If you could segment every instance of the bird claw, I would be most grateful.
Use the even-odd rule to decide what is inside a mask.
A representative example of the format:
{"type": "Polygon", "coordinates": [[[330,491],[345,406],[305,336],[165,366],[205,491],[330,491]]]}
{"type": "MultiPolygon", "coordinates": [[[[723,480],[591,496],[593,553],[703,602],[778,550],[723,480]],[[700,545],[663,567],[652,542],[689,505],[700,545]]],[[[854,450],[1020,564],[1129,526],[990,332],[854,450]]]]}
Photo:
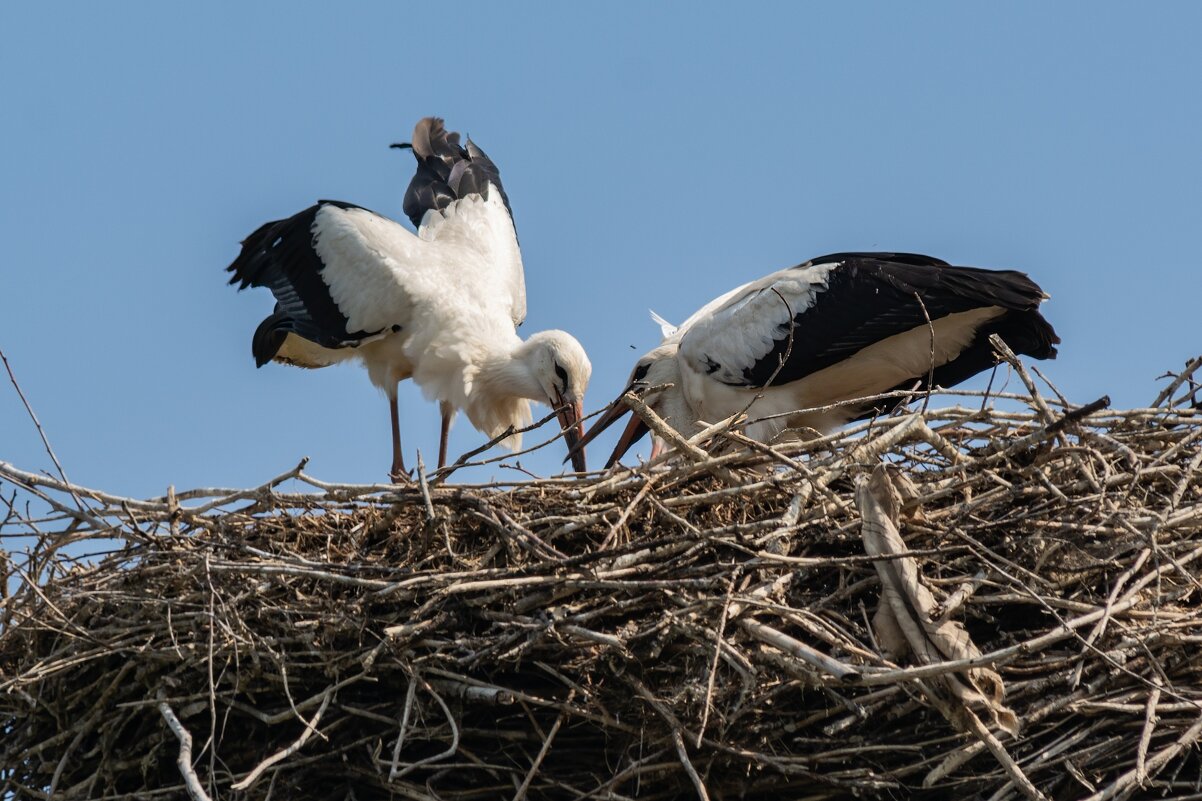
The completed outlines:
{"type": "Polygon", "coordinates": [[[388,473],[392,484],[401,485],[411,484],[413,481],[411,471],[406,471],[402,469],[397,469],[395,468],[388,473]]]}

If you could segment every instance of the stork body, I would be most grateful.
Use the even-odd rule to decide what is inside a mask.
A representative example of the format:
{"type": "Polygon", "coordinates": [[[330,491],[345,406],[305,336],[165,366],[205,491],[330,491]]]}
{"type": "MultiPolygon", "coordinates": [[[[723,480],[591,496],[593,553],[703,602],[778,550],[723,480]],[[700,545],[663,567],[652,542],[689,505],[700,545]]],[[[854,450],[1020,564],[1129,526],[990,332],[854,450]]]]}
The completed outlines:
{"type": "MultiPolygon", "coordinates": [[[[808,427],[822,432],[883,410],[880,401],[818,409],[833,404],[896,390],[954,385],[995,364],[988,336],[996,332],[1017,352],[1041,359],[1054,358],[1059,338],[1037,309],[1047,295],[1023,273],[954,266],[928,256],[902,253],[841,253],[817,258],[741,286],[708,303],[678,328],[664,325],[665,341],[638,361],[627,389],[673,386],[649,392],[644,400],[686,437],[698,431],[700,421],[714,422],[750,407],[748,435],[766,442],[786,428],[808,427]]],[[[647,429],[637,417],[632,419],[609,462],[614,463],[647,429]]],[[[585,444],[626,412],[619,399],[580,443],[585,444]]]]}
{"type": "MultiPolygon", "coordinates": [[[[239,287],[266,286],[276,298],[276,309],[256,329],[251,348],[258,366],[274,361],[315,369],[351,359],[362,361],[372,382],[388,396],[392,420],[394,481],[405,474],[400,444],[397,383],[412,377],[427,397],[439,401],[443,419],[438,466],[446,463],[447,435],[456,410],[463,410],[473,425],[490,437],[530,424],[530,399],[546,403],[558,411],[571,445],[579,438],[583,398],[592,367],[577,340],[562,331],[540,332],[523,341],[515,331],[527,314],[522,260],[509,207],[495,165],[469,139],[465,148],[435,117],[418,122],[411,146],[419,165],[404,199],[405,212],[417,227],[416,235],[395,221],[353,204],[324,200],[286,219],[266,223],[244,240],[241,253],[228,268],[239,287]]],[[[521,443],[516,433],[503,443],[515,450],[521,443]]],[[[583,471],[583,457],[573,463],[583,471]]]]}

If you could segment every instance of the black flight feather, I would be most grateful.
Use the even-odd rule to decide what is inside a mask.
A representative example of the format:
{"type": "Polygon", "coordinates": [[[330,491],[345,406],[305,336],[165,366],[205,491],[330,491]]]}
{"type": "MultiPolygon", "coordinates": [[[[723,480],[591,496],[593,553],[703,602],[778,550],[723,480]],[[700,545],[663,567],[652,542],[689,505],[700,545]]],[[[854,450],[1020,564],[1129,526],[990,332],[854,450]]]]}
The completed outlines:
{"type": "Polygon", "coordinates": [[[403,210],[415,227],[419,227],[424,216],[430,210],[442,210],[457,200],[476,194],[488,199],[488,184],[494,186],[499,192],[507,210],[512,214],[508,199],[502,185],[498,168],[484,152],[468,138],[466,147],[459,145],[459,133],[446,131],[442,118],[428,117],[419,121],[415,127],[412,143],[393,145],[411,148],[418,165],[404,196],[403,210]]]}
{"type": "Polygon", "coordinates": [[[775,332],[773,349],[744,370],[741,386],[762,387],[770,380],[777,385],[794,381],[849,358],[862,349],[884,339],[918,327],[951,314],[994,306],[1007,310],[1003,315],[982,325],[965,351],[956,360],[935,369],[935,384],[950,386],[994,364],[987,340],[988,333],[1000,333],[1016,352],[1042,359],[1055,357],[1059,337],[1036,309],[1047,295],[1023,272],[953,266],[932,257],[901,253],[839,253],[811,260],[799,267],[834,262],[841,264],[827,274],[827,288],[820,291],[813,307],[794,313],[791,348],[789,343],[790,327],[784,324],[775,332]],[[776,372],[787,349],[789,360],[776,372]]]}
{"type": "Polygon", "coordinates": [[[288,218],[265,223],[243,240],[241,254],[225,269],[232,274],[229,284],[238,284],[239,290],[251,287],[269,287],[277,302],[274,312],[259,325],[252,339],[252,352],[259,367],[271,360],[278,352],[289,332],[327,348],[348,347],[377,332],[348,331],[349,321],[334,301],[322,276],[325,266],[316,250],[314,224],[317,212],[326,205],[344,209],[358,209],[363,207],[341,201],[321,200],[316,204],[288,218]]]}

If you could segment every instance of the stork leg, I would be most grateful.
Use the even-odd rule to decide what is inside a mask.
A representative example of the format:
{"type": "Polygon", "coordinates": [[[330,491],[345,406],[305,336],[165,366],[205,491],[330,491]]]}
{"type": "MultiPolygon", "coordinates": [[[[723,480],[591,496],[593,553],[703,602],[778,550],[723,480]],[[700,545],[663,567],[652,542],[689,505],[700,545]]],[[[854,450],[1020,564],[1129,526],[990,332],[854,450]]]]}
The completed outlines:
{"type": "Polygon", "coordinates": [[[441,423],[440,446],[438,462],[438,468],[444,467],[446,463],[450,427],[455,415],[455,409],[447,402],[440,403],[441,417],[442,415],[441,423]]]}
{"type": "Polygon", "coordinates": [[[399,418],[398,400],[395,392],[389,396],[392,428],[392,444],[393,456],[390,477],[393,483],[407,483],[410,479],[404,465],[400,439],[399,418]]]}

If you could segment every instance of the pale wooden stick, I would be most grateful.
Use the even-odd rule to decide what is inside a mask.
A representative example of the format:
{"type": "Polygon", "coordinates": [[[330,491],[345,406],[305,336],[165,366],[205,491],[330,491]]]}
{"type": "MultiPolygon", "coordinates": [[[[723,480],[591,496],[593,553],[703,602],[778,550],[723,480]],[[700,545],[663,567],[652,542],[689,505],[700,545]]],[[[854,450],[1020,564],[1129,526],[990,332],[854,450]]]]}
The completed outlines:
{"type": "Polygon", "coordinates": [[[327,690],[319,708],[309,721],[303,721],[306,727],[297,740],[285,748],[268,757],[261,762],[244,778],[230,787],[234,790],[242,790],[248,788],[260,777],[263,772],[273,765],[290,756],[302,747],[316,730],[316,726],[327,708],[333,695],[332,690],[327,690]]]}
{"type": "Polygon", "coordinates": [[[212,801],[203,788],[200,781],[191,764],[192,758],[192,737],[190,733],[181,723],[165,700],[159,700],[158,707],[168,726],[178,739],[180,746],[176,762],[178,768],[184,780],[186,788],[193,801],[212,801]]]}
{"type": "Polygon", "coordinates": [[[983,742],[1008,775],[1013,783],[1032,801],[1047,801],[1046,796],[1039,791],[1009,754],[1002,743],[995,737],[973,711],[967,707],[961,707],[957,716],[977,738],[983,742]]]}
{"type": "Polygon", "coordinates": [[[389,775],[389,780],[392,781],[396,779],[399,770],[398,766],[400,753],[404,742],[414,702],[417,683],[415,677],[410,675],[397,740],[394,747],[389,775]]]}
{"type": "Polygon", "coordinates": [[[731,606],[734,584],[738,577],[738,570],[728,580],[722,612],[715,630],[714,654],[709,667],[706,689],[706,693],[701,720],[699,724],[695,739],[695,747],[700,747],[711,709],[718,662],[722,653],[723,635],[731,606]]]}
{"type": "Polygon", "coordinates": [[[445,751],[420,759],[408,765],[396,773],[395,777],[390,776],[390,781],[397,780],[420,767],[446,759],[454,755],[459,750],[460,730],[449,708],[438,692],[424,679],[416,675],[412,678],[421,684],[423,689],[431,695],[442,710],[451,729],[452,735],[452,742],[445,751]]]}
{"type": "Polygon", "coordinates": [[[690,442],[669,425],[636,394],[629,392],[623,396],[623,401],[645,422],[655,435],[670,442],[678,451],[692,461],[700,465],[727,484],[737,485],[743,482],[728,469],[713,464],[713,459],[708,453],[690,442]]]}
{"type": "Polygon", "coordinates": [[[800,660],[812,668],[817,668],[833,676],[838,680],[850,683],[858,683],[862,677],[861,671],[814,649],[794,638],[772,627],[750,618],[739,620],[739,625],[750,635],[800,660]]]}
{"type": "Polygon", "coordinates": [[[1172,383],[1158,394],[1155,400],[1151,403],[1151,407],[1158,407],[1162,404],[1171,399],[1172,394],[1202,366],[1202,354],[1189,362],[1181,373],[1176,376],[1172,383]]]}
{"type": "Polygon", "coordinates": [[[1146,707],[1144,725],[1137,750],[1136,765],[1136,781],[1142,786],[1147,779],[1147,753],[1155,726],[1158,720],[1157,708],[1161,694],[1160,687],[1155,687],[1149,691],[1146,707]]]}
{"type": "MultiPolygon", "coordinates": [[[[1152,777],[1183,751],[1194,744],[1202,734],[1202,715],[1195,722],[1173,742],[1146,761],[1145,770],[1147,776],[1152,777]]],[[[1085,801],[1106,801],[1124,794],[1128,788],[1139,781],[1137,768],[1133,768],[1123,774],[1105,789],[1088,797],[1085,801]]]]}

